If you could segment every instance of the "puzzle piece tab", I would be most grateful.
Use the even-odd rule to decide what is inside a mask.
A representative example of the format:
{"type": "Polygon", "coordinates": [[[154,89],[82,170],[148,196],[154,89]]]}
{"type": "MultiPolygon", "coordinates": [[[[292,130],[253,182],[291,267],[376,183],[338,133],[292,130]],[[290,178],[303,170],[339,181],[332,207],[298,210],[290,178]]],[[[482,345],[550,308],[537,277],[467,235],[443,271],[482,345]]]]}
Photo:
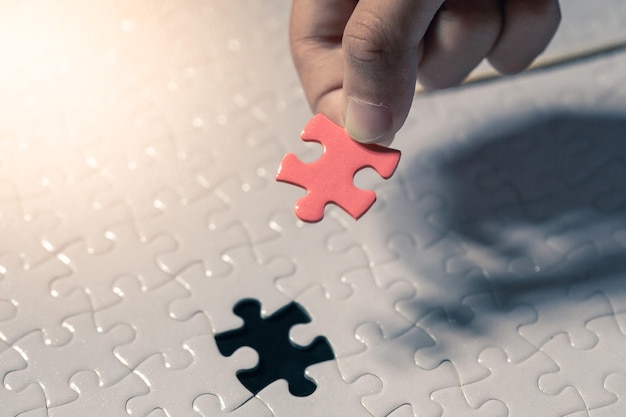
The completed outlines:
{"type": "Polygon", "coordinates": [[[133,318],[132,328],[135,332],[135,338],[128,342],[115,344],[113,351],[117,359],[127,367],[134,369],[147,358],[155,354],[161,354],[166,367],[181,368],[189,364],[192,359],[187,351],[182,348],[183,341],[196,335],[211,332],[211,327],[207,318],[201,314],[197,314],[184,321],[180,321],[171,317],[168,306],[173,300],[187,296],[188,292],[180,285],[173,280],[151,290],[144,291],[140,281],[135,277],[123,277],[114,282],[114,292],[120,296],[118,302],[94,312],[94,319],[99,331],[107,332],[116,326],[127,324],[129,316],[133,318]]]}
{"type": "Polygon", "coordinates": [[[5,387],[18,392],[22,391],[32,384],[39,384],[43,390],[48,408],[58,406],[76,400],[78,393],[72,390],[68,383],[73,375],[84,370],[89,370],[97,373],[103,387],[108,387],[122,380],[131,371],[114,357],[114,346],[133,340],[133,330],[127,325],[116,326],[107,332],[97,331],[90,312],[65,319],[64,326],[71,330],[72,336],[69,342],[63,345],[51,345],[46,342],[42,331],[34,331],[14,342],[13,347],[29,365],[25,368],[7,373],[4,378],[5,387]]]}
{"type": "Polygon", "coordinates": [[[382,388],[382,381],[376,376],[369,374],[359,376],[355,381],[347,382],[343,379],[334,360],[313,365],[306,369],[306,376],[316,382],[318,389],[312,395],[305,397],[295,397],[289,394],[286,381],[280,380],[274,382],[257,394],[257,398],[261,399],[273,413],[273,417],[312,416],[336,416],[371,417],[370,413],[366,411],[361,402],[361,398],[379,393],[382,388]]]}
{"type": "Polygon", "coordinates": [[[548,355],[540,351],[520,363],[516,364],[509,362],[506,353],[498,348],[488,348],[481,353],[478,359],[479,363],[489,369],[490,377],[462,386],[469,404],[473,408],[480,408],[495,399],[505,404],[509,411],[508,416],[513,417],[532,415],[552,416],[579,415],[574,413],[585,410],[585,405],[576,387],[569,385],[553,396],[547,395],[537,389],[537,380],[541,384],[539,377],[547,372],[556,372],[560,368],[548,355]]]}
{"type": "Polygon", "coordinates": [[[305,164],[293,154],[288,154],[283,157],[276,176],[277,180],[307,189],[307,195],[296,202],[294,211],[301,220],[309,222],[317,222],[323,218],[325,205],[330,202],[338,205],[356,219],[362,216],[377,199],[373,191],[360,189],[354,186],[353,177],[361,168],[371,167],[386,180],[394,173],[400,158],[400,151],[377,145],[363,145],[351,139],[343,128],[333,123],[322,114],[317,114],[309,122],[302,131],[301,137],[303,141],[316,141],[323,145],[323,154],[318,160],[309,164],[305,164]]]}
{"type": "Polygon", "coordinates": [[[20,391],[8,389],[4,381],[6,374],[16,370],[21,370],[27,368],[28,364],[16,349],[11,348],[9,345],[0,340],[0,378],[3,382],[0,388],[0,401],[3,415],[12,416],[25,416],[28,411],[46,409],[46,398],[41,386],[35,383],[30,384],[20,391]]]}
{"type": "Polygon", "coordinates": [[[213,394],[219,398],[221,412],[232,412],[252,398],[252,394],[238,384],[235,375],[236,369],[252,369],[257,362],[257,356],[252,349],[241,349],[234,354],[230,361],[217,360],[220,356],[213,335],[207,333],[193,336],[181,344],[182,349],[187,351],[192,360],[187,366],[176,368],[167,366],[164,356],[158,353],[149,357],[136,367],[133,372],[143,380],[150,388],[147,394],[129,398],[126,411],[132,416],[143,416],[152,415],[152,411],[161,408],[166,416],[197,417],[193,404],[195,399],[206,394],[213,394]]]}
{"type": "Polygon", "coordinates": [[[110,386],[103,383],[98,374],[92,371],[79,371],[71,377],[69,385],[78,395],[77,399],[49,409],[48,413],[50,417],[61,417],[71,415],[105,415],[111,417],[127,417],[126,404],[129,398],[148,394],[149,388],[140,377],[135,374],[130,373],[123,379],[110,386]]]}
{"type": "Polygon", "coordinates": [[[566,334],[557,335],[541,347],[541,350],[551,357],[559,367],[552,372],[547,372],[538,378],[538,387],[544,392],[551,395],[557,395],[567,387],[572,385],[579,392],[588,409],[605,407],[617,401],[618,397],[605,388],[605,379],[610,375],[616,373],[626,374],[626,349],[626,339],[618,327],[613,315],[608,315],[588,321],[586,327],[598,335],[598,343],[590,349],[577,349],[572,346],[566,334]]]}
{"type": "Polygon", "coordinates": [[[382,390],[375,394],[363,397],[360,403],[374,416],[387,416],[402,405],[409,404],[413,409],[412,417],[442,416],[442,407],[431,399],[431,393],[442,389],[459,385],[458,377],[453,365],[449,362],[444,362],[432,370],[423,369],[416,364],[414,359],[416,350],[432,344],[432,340],[424,330],[415,326],[396,338],[386,338],[377,323],[363,323],[355,332],[357,338],[365,345],[366,349],[352,356],[338,359],[338,366],[345,380],[351,382],[366,374],[374,375],[382,381],[382,390]]]}

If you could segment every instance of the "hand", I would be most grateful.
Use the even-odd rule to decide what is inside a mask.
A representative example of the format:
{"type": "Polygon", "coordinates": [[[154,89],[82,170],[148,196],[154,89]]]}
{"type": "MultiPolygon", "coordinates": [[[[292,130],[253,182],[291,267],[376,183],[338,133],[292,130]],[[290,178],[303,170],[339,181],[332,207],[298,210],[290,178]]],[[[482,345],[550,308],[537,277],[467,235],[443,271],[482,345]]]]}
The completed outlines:
{"type": "Polygon", "coordinates": [[[514,73],[524,70],[548,45],[560,22],[560,8],[557,0],[294,0],[290,26],[290,39],[293,58],[308,100],[314,112],[322,112],[335,122],[345,127],[351,137],[361,142],[389,144],[406,119],[413,99],[416,79],[427,88],[442,88],[457,85],[486,57],[494,68],[503,73],[514,73]]]}

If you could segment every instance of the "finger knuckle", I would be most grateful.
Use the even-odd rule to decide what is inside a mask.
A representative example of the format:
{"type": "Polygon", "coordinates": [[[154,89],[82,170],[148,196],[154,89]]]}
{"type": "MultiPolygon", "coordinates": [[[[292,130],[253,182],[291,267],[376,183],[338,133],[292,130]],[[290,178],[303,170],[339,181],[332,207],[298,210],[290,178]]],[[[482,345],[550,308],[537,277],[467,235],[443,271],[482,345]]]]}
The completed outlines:
{"type": "Polygon", "coordinates": [[[384,66],[392,60],[397,42],[394,38],[393,33],[387,26],[386,22],[382,21],[379,17],[371,14],[367,14],[356,19],[347,26],[343,36],[342,44],[345,56],[348,61],[355,65],[380,66],[384,66]]]}
{"type": "Polygon", "coordinates": [[[529,15],[540,17],[550,17],[560,20],[560,8],[558,0],[534,0],[530,1],[526,0],[514,0],[512,3],[512,10],[519,11],[529,15]]]}
{"type": "Polygon", "coordinates": [[[462,22],[465,27],[471,30],[488,30],[494,27],[499,27],[501,22],[501,11],[497,3],[487,0],[471,2],[464,0],[453,0],[445,3],[439,15],[440,19],[449,21],[455,23],[462,22]]]}

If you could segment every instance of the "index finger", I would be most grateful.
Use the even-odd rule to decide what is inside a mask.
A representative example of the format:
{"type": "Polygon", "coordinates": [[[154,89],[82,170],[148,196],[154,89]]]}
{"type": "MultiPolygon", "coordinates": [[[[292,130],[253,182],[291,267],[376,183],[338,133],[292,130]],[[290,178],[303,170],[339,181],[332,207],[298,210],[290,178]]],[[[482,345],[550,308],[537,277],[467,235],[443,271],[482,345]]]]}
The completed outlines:
{"type": "Polygon", "coordinates": [[[337,124],[344,125],[341,114],[342,104],[342,96],[341,91],[343,84],[344,62],[342,47],[342,41],[344,28],[359,0],[294,0],[291,13],[290,30],[290,43],[293,60],[308,101],[314,112],[322,112],[337,124]]]}

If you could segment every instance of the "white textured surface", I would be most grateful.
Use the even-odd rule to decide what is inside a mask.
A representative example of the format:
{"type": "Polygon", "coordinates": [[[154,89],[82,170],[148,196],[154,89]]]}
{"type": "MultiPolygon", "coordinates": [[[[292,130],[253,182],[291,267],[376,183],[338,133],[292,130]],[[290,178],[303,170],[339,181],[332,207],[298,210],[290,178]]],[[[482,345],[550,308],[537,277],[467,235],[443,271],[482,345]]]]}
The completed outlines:
{"type": "MultiPolygon", "coordinates": [[[[574,64],[418,97],[395,146],[404,152],[397,174],[387,182],[363,172],[356,182],[374,184],[381,200],[358,223],[331,206],[323,223],[304,226],[289,211],[302,190],[272,181],[273,171],[284,152],[292,151],[311,161],[319,150],[303,145],[298,134],[310,116],[289,57],[286,33],[288,8],[284,1],[128,1],[92,2],[69,0],[61,2],[5,2],[0,8],[0,268],[0,417],[83,416],[86,409],[95,415],[214,416],[240,404],[231,416],[333,415],[448,416],[614,416],[626,413],[626,377],[621,356],[626,344],[626,198],[626,52],[617,52],[574,64]],[[213,346],[213,331],[237,324],[237,316],[224,314],[228,303],[252,292],[264,300],[267,313],[295,298],[311,313],[313,323],[292,328],[293,340],[327,335],[340,359],[310,367],[307,374],[319,384],[312,397],[292,397],[279,380],[248,400],[232,369],[254,363],[252,351],[224,359],[213,346]],[[103,397],[112,405],[104,410],[90,406],[103,397]]],[[[564,1],[564,25],[550,52],[607,42],[621,35],[626,17],[623,1],[564,1]]]]}

